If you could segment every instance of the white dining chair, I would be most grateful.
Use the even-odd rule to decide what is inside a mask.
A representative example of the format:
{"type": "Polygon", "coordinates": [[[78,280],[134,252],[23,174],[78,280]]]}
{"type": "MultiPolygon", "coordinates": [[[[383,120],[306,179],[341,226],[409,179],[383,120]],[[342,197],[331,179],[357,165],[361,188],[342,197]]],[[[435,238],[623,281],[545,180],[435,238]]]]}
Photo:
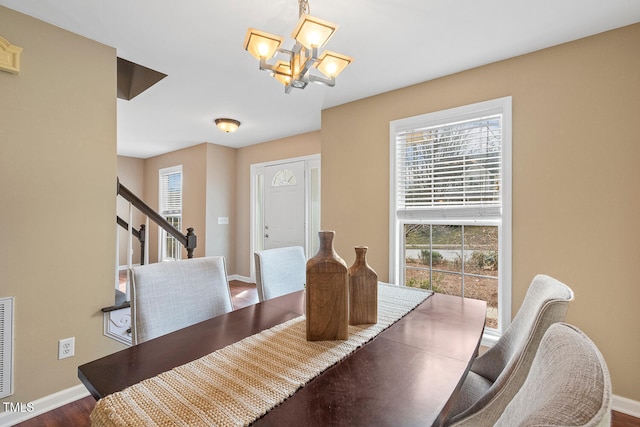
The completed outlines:
{"type": "Polygon", "coordinates": [[[521,388],[513,398],[495,424],[496,427],[529,426],[568,426],[601,427],[610,426],[612,392],[610,376],[604,358],[594,343],[577,327],[564,323],[557,323],[550,326],[543,338],[532,364],[529,374],[521,388]]]}
{"type": "Polygon", "coordinates": [[[485,425],[492,425],[500,416],[506,406],[519,389],[527,376],[540,342],[547,329],[554,323],[564,321],[569,304],[574,298],[574,293],[568,286],[553,278],[545,275],[537,275],[530,284],[521,307],[510,325],[495,345],[474,360],[449,414],[448,424],[473,426],[480,416],[485,425]]]}
{"type": "Polygon", "coordinates": [[[157,263],[130,268],[132,323],[132,341],[134,345],[231,311],[233,307],[224,258],[220,256],[208,257],[157,263]]]}
{"type": "Polygon", "coordinates": [[[282,295],[304,289],[304,285],[306,280],[306,258],[302,246],[292,246],[288,247],[269,249],[254,253],[256,276],[256,284],[259,301],[263,301],[269,299],[282,295]]]}

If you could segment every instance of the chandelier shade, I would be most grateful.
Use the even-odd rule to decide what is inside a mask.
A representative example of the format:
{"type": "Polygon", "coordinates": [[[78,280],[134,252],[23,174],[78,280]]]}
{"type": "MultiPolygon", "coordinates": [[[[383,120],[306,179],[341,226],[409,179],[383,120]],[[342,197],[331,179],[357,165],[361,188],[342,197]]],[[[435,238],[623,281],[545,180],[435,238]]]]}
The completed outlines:
{"type": "Polygon", "coordinates": [[[295,42],[294,46],[290,50],[282,48],[283,37],[252,28],[248,29],[244,43],[244,49],[260,61],[259,69],[268,73],[285,86],[285,93],[289,93],[292,88],[303,89],[311,82],[333,87],[337,76],[353,61],[352,57],[329,51],[324,51],[319,56],[319,51],[332,37],[339,27],[335,24],[309,15],[308,0],[298,0],[299,6],[299,20],[291,35],[295,42]],[[313,74],[314,68],[320,73],[313,74]],[[267,62],[275,57],[275,62],[267,62]]]}
{"type": "Polygon", "coordinates": [[[291,82],[292,74],[291,68],[289,62],[278,60],[275,65],[276,72],[274,73],[274,77],[284,85],[286,86],[291,82]]]}
{"type": "Polygon", "coordinates": [[[252,28],[250,28],[247,33],[244,44],[244,49],[246,50],[257,59],[266,58],[272,58],[280,47],[283,41],[282,37],[252,28]]]}
{"type": "Polygon", "coordinates": [[[312,47],[322,48],[333,35],[338,27],[337,25],[324,20],[307,15],[300,16],[300,18],[294,30],[291,35],[291,37],[308,49],[312,49],[312,47]]]}
{"type": "Polygon", "coordinates": [[[340,74],[351,62],[352,58],[344,55],[329,51],[324,51],[320,57],[316,67],[321,73],[330,78],[334,78],[340,74]]]}

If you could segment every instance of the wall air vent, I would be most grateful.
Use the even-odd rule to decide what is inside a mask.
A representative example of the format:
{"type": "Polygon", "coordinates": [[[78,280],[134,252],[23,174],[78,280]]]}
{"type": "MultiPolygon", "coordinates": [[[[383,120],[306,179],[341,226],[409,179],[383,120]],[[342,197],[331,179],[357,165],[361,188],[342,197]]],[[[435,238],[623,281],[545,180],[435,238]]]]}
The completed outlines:
{"type": "Polygon", "coordinates": [[[0,399],[13,394],[13,305],[14,298],[0,298],[0,399]]]}

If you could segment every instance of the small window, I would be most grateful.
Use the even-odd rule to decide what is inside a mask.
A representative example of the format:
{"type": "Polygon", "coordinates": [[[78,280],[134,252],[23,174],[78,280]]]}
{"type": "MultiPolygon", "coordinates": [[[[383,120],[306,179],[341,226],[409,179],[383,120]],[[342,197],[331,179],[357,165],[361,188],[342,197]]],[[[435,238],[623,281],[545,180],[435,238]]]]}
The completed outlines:
{"type": "MultiPolygon", "coordinates": [[[[160,185],[159,194],[159,212],[166,220],[178,230],[182,231],[182,165],[169,168],[161,169],[159,173],[159,181],[160,185]]],[[[180,244],[176,239],[161,228],[159,228],[159,260],[164,261],[180,260],[183,252],[180,244]]]]}

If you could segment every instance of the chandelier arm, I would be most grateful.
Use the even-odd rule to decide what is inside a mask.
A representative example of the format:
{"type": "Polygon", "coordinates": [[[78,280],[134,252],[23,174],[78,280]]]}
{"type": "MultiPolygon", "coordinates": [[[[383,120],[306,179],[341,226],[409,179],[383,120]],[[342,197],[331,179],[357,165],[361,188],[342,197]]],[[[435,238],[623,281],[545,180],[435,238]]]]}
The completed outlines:
{"type": "Polygon", "coordinates": [[[331,87],[335,87],[335,77],[327,78],[320,77],[315,75],[309,74],[307,78],[309,82],[311,82],[331,87]]]}
{"type": "Polygon", "coordinates": [[[267,64],[267,59],[263,56],[260,60],[259,69],[263,71],[267,71],[272,73],[276,73],[277,71],[275,68],[275,66],[268,63],[267,64]]]}
{"type": "Polygon", "coordinates": [[[308,73],[311,68],[315,65],[318,60],[318,56],[317,47],[313,46],[311,50],[311,54],[307,58],[306,54],[310,51],[303,47],[305,55],[305,60],[299,72],[300,80],[304,80],[305,77],[308,73]]]}
{"type": "Polygon", "coordinates": [[[290,50],[282,48],[280,48],[275,52],[285,54],[291,56],[292,56],[295,54],[294,50],[290,50]]]}
{"type": "Polygon", "coordinates": [[[308,0],[298,0],[299,6],[299,18],[301,17],[305,14],[310,15],[310,7],[308,3],[308,0]]]}

